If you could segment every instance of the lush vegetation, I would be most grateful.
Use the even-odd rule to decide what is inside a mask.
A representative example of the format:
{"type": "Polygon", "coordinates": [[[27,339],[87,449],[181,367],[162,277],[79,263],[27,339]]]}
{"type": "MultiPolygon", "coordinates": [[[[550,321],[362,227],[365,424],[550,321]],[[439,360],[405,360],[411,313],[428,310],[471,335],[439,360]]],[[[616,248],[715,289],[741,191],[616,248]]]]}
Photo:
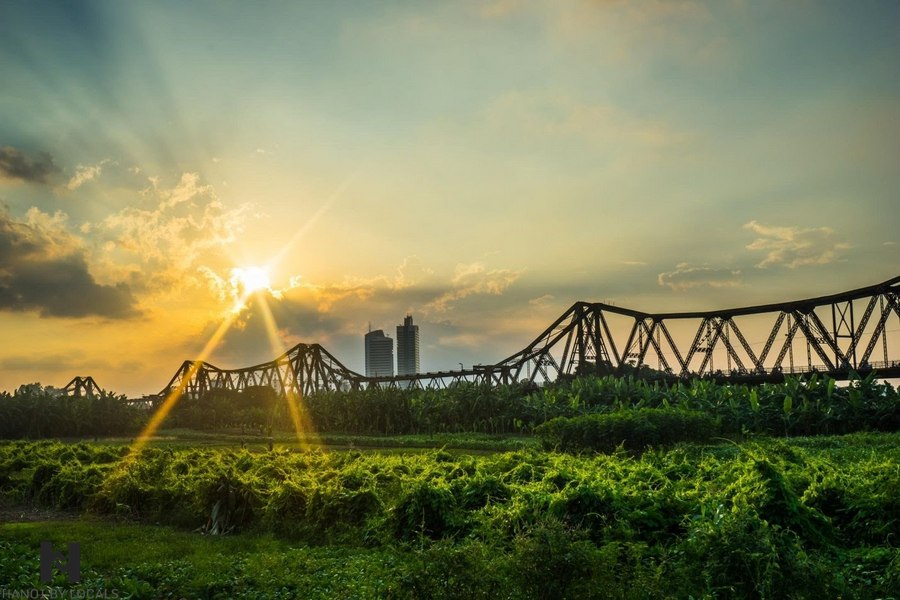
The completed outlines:
{"type": "Polygon", "coordinates": [[[25,439],[63,437],[122,435],[139,431],[146,418],[146,411],[131,406],[125,402],[125,397],[106,392],[95,396],[67,396],[50,388],[45,388],[37,384],[27,384],[19,387],[14,393],[0,392],[0,438],[11,439],[25,439]]]}
{"type": "MultiPolygon", "coordinates": [[[[900,394],[889,384],[876,382],[874,374],[841,387],[832,379],[814,376],[806,380],[790,378],[780,384],[730,385],[702,379],[672,384],[631,378],[585,377],[538,389],[513,386],[494,388],[466,384],[442,390],[373,389],[353,392],[322,392],[296,401],[302,421],[314,431],[335,434],[388,436],[405,435],[431,435],[440,433],[531,434],[537,426],[557,417],[567,418],[637,409],[700,411],[714,418],[721,434],[732,437],[749,434],[792,435],[837,434],[868,430],[893,431],[900,429],[900,394]]],[[[126,405],[123,398],[110,394],[77,398],[59,396],[35,384],[22,387],[13,394],[0,394],[0,438],[26,438],[90,436],[137,432],[147,420],[147,410],[126,405]]],[[[293,422],[285,400],[278,398],[271,388],[261,386],[238,392],[217,389],[199,398],[182,398],[167,419],[167,426],[200,430],[258,432],[293,431],[293,422]]]]}
{"type": "MultiPolygon", "coordinates": [[[[156,597],[161,588],[196,597],[305,597],[280,550],[267,557],[254,554],[254,540],[283,540],[264,543],[300,545],[294,555],[333,556],[345,551],[348,564],[330,567],[357,582],[336,588],[363,596],[426,597],[826,597],[865,598],[888,597],[900,588],[900,557],[895,546],[900,528],[900,434],[858,434],[849,436],[683,446],[643,453],[581,456],[529,451],[480,456],[454,456],[440,451],[411,455],[354,452],[268,452],[151,448],[132,458],[124,447],[50,442],[17,442],[0,445],[0,489],[7,502],[36,504],[214,533],[241,532],[249,548],[234,561],[208,568],[187,560],[147,564],[106,568],[86,561],[89,576],[111,587],[130,585],[136,597],[156,597]]],[[[17,585],[33,585],[33,548],[9,542],[2,553],[4,571],[19,573],[17,585]]]]}
{"type": "MultiPolygon", "coordinates": [[[[298,401],[302,422],[311,424],[315,431],[363,435],[410,435],[469,432],[492,434],[530,434],[541,424],[558,417],[571,417],[636,409],[700,411],[715,419],[720,434],[738,437],[749,433],[769,435],[802,435],[835,434],[867,430],[894,431],[900,429],[900,395],[892,385],[875,381],[874,374],[839,387],[833,379],[814,376],[806,380],[789,378],[783,383],[752,385],[721,384],[711,380],[695,380],[670,384],[627,377],[585,377],[534,390],[519,385],[494,388],[466,384],[442,390],[373,389],[349,392],[323,392],[298,401]]],[[[200,399],[183,399],[170,419],[172,425],[213,429],[238,423],[287,431],[293,427],[285,403],[276,399],[269,388],[257,388],[241,393],[217,390],[200,399]]]]}
{"type": "Polygon", "coordinates": [[[120,590],[122,597],[289,598],[296,597],[495,598],[770,598],[793,597],[890,598],[900,587],[900,394],[870,377],[839,386],[824,377],[753,386],[697,381],[666,385],[631,378],[585,377],[544,388],[458,386],[447,390],[382,390],[318,394],[298,402],[305,430],[298,440],[285,402],[266,387],[181,399],[165,426],[180,428],[133,455],[127,442],[147,421],[148,413],[111,394],[71,399],[34,385],[0,396],[0,437],[17,438],[120,436],[110,443],[0,442],[0,512],[35,507],[104,519],[99,523],[0,525],[0,580],[10,589],[39,588],[35,540],[85,541],[83,586],[120,590]],[[409,450],[446,445],[469,451],[409,450]],[[322,453],[321,443],[345,450],[322,453]],[[106,538],[115,551],[93,544],[106,538]]]}
{"type": "Polygon", "coordinates": [[[631,451],[641,451],[654,446],[667,446],[680,442],[706,442],[718,433],[719,427],[715,419],[703,412],[672,409],[643,408],[605,413],[598,413],[572,418],[558,417],[535,427],[545,449],[575,452],[590,450],[605,452],[613,452],[620,448],[631,451]]]}

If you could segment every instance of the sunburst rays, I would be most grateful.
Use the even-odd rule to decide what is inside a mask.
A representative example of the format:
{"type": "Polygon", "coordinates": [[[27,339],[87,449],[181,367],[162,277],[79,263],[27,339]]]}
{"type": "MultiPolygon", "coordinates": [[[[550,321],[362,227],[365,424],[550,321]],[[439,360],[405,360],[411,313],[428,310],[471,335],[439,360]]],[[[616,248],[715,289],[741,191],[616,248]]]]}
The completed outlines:
{"type": "MultiPolygon", "coordinates": [[[[232,268],[230,281],[235,302],[231,310],[227,312],[218,326],[186,373],[183,373],[178,386],[170,391],[131,446],[129,457],[137,456],[151,439],[184,394],[187,386],[202,365],[218,346],[239,315],[246,309],[258,308],[263,319],[269,342],[275,356],[283,355],[285,348],[280,338],[276,320],[267,300],[268,295],[278,297],[278,292],[272,288],[269,274],[288,252],[330,208],[340,197],[360,173],[362,169],[358,169],[342,182],[315,213],[301,225],[292,237],[270,261],[263,266],[239,267],[232,268]],[[248,306],[248,302],[253,297],[253,307],[248,306]]],[[[302,397],[298,397],[287,387],[283,394],[299,447],[309,448],[309,440],[315,433],[305,411],[301,410],[302,397]]]]}

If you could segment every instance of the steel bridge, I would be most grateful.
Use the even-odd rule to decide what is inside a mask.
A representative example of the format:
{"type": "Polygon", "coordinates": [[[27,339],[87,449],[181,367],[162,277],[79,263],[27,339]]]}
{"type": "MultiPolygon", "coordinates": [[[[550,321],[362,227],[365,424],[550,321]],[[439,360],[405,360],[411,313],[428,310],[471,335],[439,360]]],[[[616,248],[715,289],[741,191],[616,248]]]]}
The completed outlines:
{"type": "Polygon", "coordinates": [[[69,396],[80,397],[84,396],[93,397],[101,395],[104,391],[91,376],[76,376],[61,389],[61,394],[69,396]]]}
{"type": "Polygon", "coordinates": [[[900,377],[900,276],[879,284],[842,293],[791,302],[703,312],[649,313],[601,303],[576,302],[526,347],[496,364],[474,366],[467,369],[385,377],[368,377],[351,370],[319,344],[299,344],[270,362],[237,369],[223,369],[202,361],[185,361],[159,395],[178,389],[191,398],[215,389],[241,390],[254,386],[270,386],[280,394],[307,395],[326,390],[355,390],[371,388],[442,388],[465,382],[494,386],[516,383],[539,385],[583,374],[632,374],[640,377],[670,380],[702,377],[739,382],[781,381],[785,375],[826,374],[839,380],[876,371],[881,378],[900,377]]]}

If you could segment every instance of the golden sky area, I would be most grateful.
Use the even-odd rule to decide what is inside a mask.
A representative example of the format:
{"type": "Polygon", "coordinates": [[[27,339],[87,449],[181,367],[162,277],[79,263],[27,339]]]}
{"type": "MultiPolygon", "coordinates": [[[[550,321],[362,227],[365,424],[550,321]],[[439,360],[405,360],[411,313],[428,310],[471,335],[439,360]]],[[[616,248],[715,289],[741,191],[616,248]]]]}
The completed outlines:
{"type": "Polygon", "coordinates": [[[32,382],[60,386],[76,375],[91,375],[106,389],[135,396],[159,391],[185,358],[196,358],[223,321],[232,323],[208,359],[220,367],[261,363],[298,342],[321,343],[353,370],[364,371],[362,337],[370,324],[391,333],[409,312],[420,326],[422,368],[432,370],[499,361],[522,347],[576,300],[603,301],[654,312],[724,308],[818,296],[878,283],[900,274],[898,190],[900,186],[900,5],[894,2],[584,1],[470,1],[454,3],[192,3],[188,5],[104,2],[68,7],[49,2],[6,2],[0,10],[0,286],[0,390],[32,382]]]}

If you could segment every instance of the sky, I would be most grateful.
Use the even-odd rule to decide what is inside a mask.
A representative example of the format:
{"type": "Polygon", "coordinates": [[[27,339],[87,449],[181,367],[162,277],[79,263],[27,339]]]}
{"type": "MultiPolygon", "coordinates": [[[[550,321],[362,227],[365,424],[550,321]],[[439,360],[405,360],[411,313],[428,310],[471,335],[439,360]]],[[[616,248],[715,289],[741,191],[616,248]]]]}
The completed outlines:
{"type": "Polygon", "coordinates": [[[60,387],[76,375],[91,375],[103,388],[132,396],[158,392],[185,359],[202,358],[227,369],[265,362],[299,342],[320,343],[350,368],[364,373],[363,336],[370,326],[392,335],[407,313],[419,324],[423,371],[498,362],[522,348],[576,300],[603,301],[650,312],[728,308],[813,297],[875,284],[900,274],[900,4],[894,1],[736,0],[374,2],[52,2],[11,0],[0,9],[0,391],[33,382],[60,387]]]}

